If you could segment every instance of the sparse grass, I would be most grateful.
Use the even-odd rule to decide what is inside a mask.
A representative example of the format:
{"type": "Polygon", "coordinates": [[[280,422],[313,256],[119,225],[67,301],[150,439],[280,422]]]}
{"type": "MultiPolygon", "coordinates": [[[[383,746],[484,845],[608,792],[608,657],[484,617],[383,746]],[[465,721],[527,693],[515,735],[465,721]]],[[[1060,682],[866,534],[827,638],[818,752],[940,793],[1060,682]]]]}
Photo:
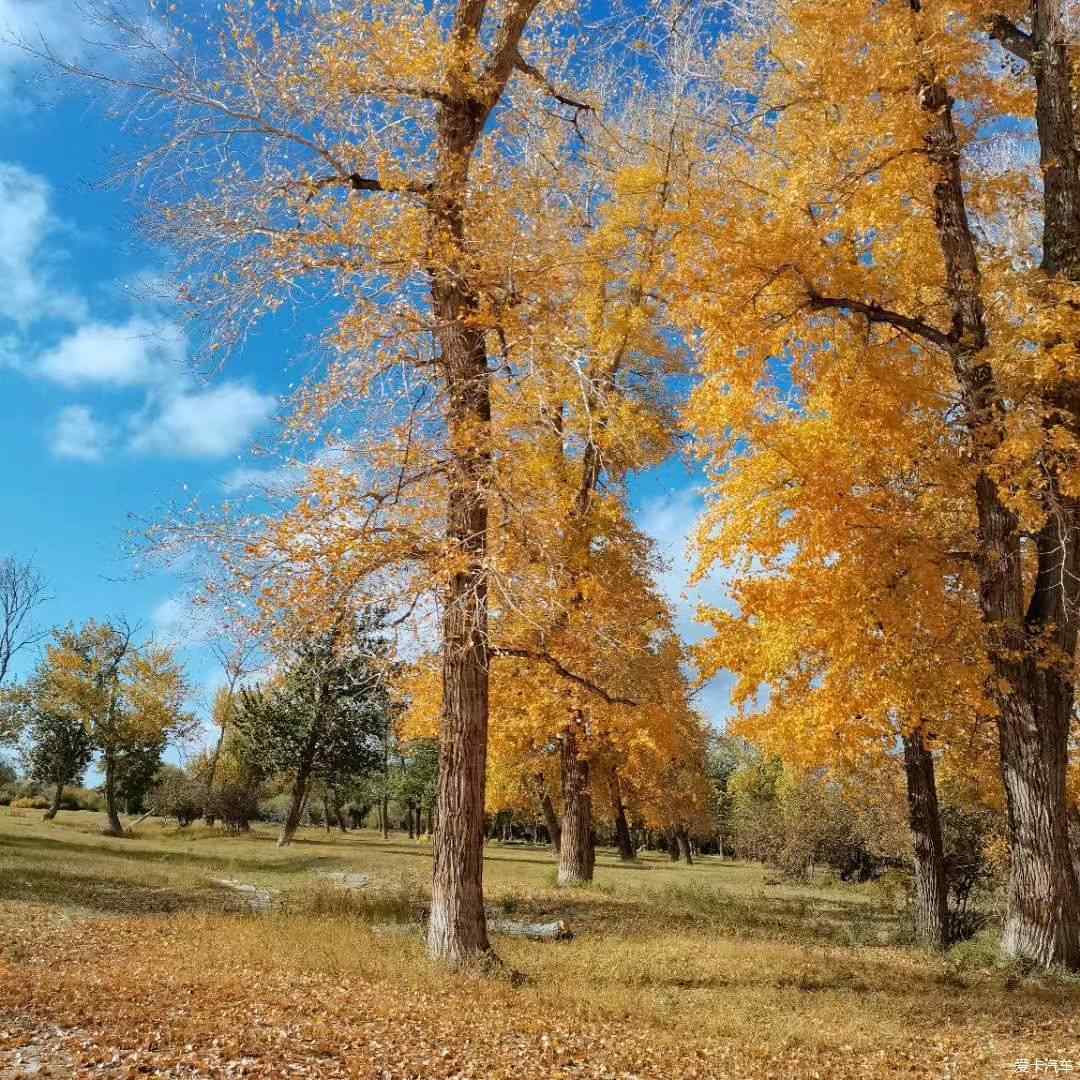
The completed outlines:
{"type": "Polygon", "coordinates": [[[939,958],[901,946],[905,933],[894,908],[870,887],[770,885],[760,867],[703,859],[690,868],[652,857],[631,868],[601,852],[595,889],[557,890],[546,849],[491,844],[485,866],[488,903],[507,916],[532,920],[564,918],[577,935],[570,943],[540,944],[500,937],[495,944],[504,964],[529,976],[524,988],[477,974],[452,975],[426,961],[420,932],[381,933],[382,924],[415,923],[427,900],[431,849],[423,842],[306,830],[292,849],[278,850],[268,828],[237,837],[196,826],[181,831],[145,821],[134,838],[100,838],[97,815],[73,812],[48,825],[33,811],[0,812],[0,1010],[94,1033],[98,1043],[135,1046],[151,1016],[153,1049],[133,1049],[162,1076],[225,1076],[243,1053],[255,1062],[246,1075],[286,1076],[285,1060],[318,1076],[530,1078],[543,1076],[708,1077],[1004,1077],[1018,1058],[1080,1059],[1080,985],[1068,978],[1035,977],[997,965],[988,935],[939,958]],[[236,915],[209,878],[232,878],[271,888],[282,901],[269,916],[236,915]],[[320,871],[368,873],[369,889],[347,894],[324,881],[320,871]],[[274,1032],[291,1031],[287,1046],[274,1032]]]}

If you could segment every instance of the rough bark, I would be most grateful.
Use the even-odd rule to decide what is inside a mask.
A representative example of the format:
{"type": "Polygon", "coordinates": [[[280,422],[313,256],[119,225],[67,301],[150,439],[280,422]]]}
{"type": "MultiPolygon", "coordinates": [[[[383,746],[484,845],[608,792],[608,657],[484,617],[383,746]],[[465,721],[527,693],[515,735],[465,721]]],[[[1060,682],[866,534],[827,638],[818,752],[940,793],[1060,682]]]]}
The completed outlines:
{"type": "Polygon", "coordinates": [[[585,885],[593,880],[595,857],[589,763],[578,754],[576,724],[571,724],[560,738],[560,758],[564,807],[561,834],[560,854],[557,879],[560,886],[585,885]]]}
{"type": "Polygon", "coordinates": [[[616,844],[619,852],[620,859],[625,862],[636,861],[636,853],[626,816],[625,809],[621,796],[621,787],[617,771],[612,769],[610,781],[610,793],[614,816],[616,844]]]}
{"type": "Polygon", "coordinates": [[[490,374],[481,317],[481,300],[471,282],[465,219],[470,164],[490,113],[500,99],[516,63],[520,39],[539,0],[513,0],[506,9],[479,81],[472,65],[486,4],[462,0],[456,11],[451,33],[456,52],[445,76],[446,93],[437,110],[435,175],[427,201],[431,248],[438,253],[429,281],[442,372],[447,393],[447,537],[460,562],[445,589],[443,623],[443,693],[431,911],[428,935],[428,954],[453,966],[490,953],[482,897],[484,799],[488,712],[488,609],[487,538],[491,461],[490,374]]]}
{"type": "MultiPolygon", "coordinates": [[[[979,527],[975,559],[980,579],[980,606],[990,637],[1003,780],[1006,796],[1011,871],[1002,947],[1006,955],[1046,966],[1080,967],[1080,891],[1069,854],[1065,781],[1077,630],[1076,603],[1080,596],[1080,513],[1076,501],[1061,497],[1059,478],[1050,466],[1045,493],[1047,521],[1035,541],[1036,573],[1033,596],[1026,602],[1019,520],[1006,504],[986,468],[977,476],[975,496],[979,527]],[[1048,650],[1067,660],[1049,659],[1048,650]]],[[[984,351],[988,343],[976,248],[967,213],[960,164],[962,159],[947,88],[930,72],[919,87],[920,102],[931,117],[927,139],[928,156],[936,171],[934,190],[935,217],[945,263],[952,318],[948,349],[962,394],[970,442],[985,463],[1002,441],[1004,407],[984,351]]],[[[1076,278],[1080,268],[1080,186],[1070,89],[1071,63],[1064,45],[1061,0],[1035,0],[1033,24],[1033,52],[1037,92],[1036,119],[1042,148],[1044,179],[1044,271],[1076,278]]],[[[1062,393],[1051,403],[1075,430],[1080,413],[1076,394],[1062,393]]]]}
{"type": "Polygon", "coordinates": [[[917,938],[922,944],[935,949],[945,948],[949,943],[949,928],[946,878],[943,845],[933,757],[921,732],[915,731],[903,738],[910,830],[912,836],[916,900],[915,911],[915,925],[917,938]]]}
{"type": "Polygon", "coordinates": [[[63,780],[58,780],[55,785],[53,799],[49,808],[44,815],[43,820],[49,821],[55,819],[59,811],[63,795],[65,785],[63,780]]]}
{"type": "Polygon", "coordinates": [[[106,806],[107,824],[103,831],[106,835],[119,836],[123,835],[123,827],[119,817],[115,785],[115,767],[113,753],[107,749],[105,753],[105,781],[104,785],[106,806]]]}

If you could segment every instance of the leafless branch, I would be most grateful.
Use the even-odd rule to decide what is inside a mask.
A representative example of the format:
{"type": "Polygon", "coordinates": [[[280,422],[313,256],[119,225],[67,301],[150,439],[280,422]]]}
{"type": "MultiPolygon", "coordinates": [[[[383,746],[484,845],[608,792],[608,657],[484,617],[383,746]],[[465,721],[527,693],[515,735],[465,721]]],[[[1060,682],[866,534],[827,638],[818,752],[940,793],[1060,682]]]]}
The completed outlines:
{"type": "Polygon", "coordinates": [[[1031,35],[1023,31],[1004,15],[998,14],[991,17],[990,24],[990,37],[998,42],[1008,51],[1028,64],[1033,63],[1034,53],[1034,42],[1031,35]]]}
{"type": "Polygon", "coordinates": [[[951,351],[952,342],[948,334],[917,318],[904,315],[872,302],[866,302],[844,297],[827,297],[811,292],[809,296],[809,307],[815,311],[830,310],[847,310],[863,315],[870,323],[885,324],[893,326],[928,342],[946,352],[951,351]]]}
{"type": "Polygon", "coordinates": [[[636,707],[640,704],[636,701],[611,694],[587,678],[569,670],[558,660],[547,653],[528,649],[505,646],[496,646],[491,649],[492,656],[512,657],[530,660],[544,664],[556,671],[563,678],[580,686],[598,696],[608,704],[636,707]]]}
{"type": "Polygon", "coordinates": [[[45,582],[31,562],[19,562],[11,557],[0,561],[0,687],[5,683],[13,659],[19,652],[40,642],[46,636],[46,632],[33,624],[33,612],[50,598],[45,582]]]}

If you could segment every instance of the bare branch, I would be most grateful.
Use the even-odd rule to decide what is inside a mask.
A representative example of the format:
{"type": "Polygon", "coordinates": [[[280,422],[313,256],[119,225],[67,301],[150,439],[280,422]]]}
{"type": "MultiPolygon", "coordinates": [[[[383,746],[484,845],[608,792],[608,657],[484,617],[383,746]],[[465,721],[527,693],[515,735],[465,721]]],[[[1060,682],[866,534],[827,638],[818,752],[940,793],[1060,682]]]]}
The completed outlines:
{"type": "Polygon", "coordinates": [[[46,632],[37,628],[32,621],[33,611],[50,598],[44,581],[31,562],[20,563],[10,557],[0,562],[0,687],[5,682],[13,659],[22,649],[36,645],[46,636],[46,632]]]}
{"type": "Polygon", "coordinates": [[[377,178],[363,176],[356,172],[347,174],[322,177],[307,182],[312,189],[312,198],[316,191],[329,186],[340,185],[348,185],[352,190],[364,192],[404,193],[424,195],[430,193],[432,186],[430,182],[409,181],[401,184],[385,184],[377,178]]]}
{"type": "Polygon", "coordinates": [[[578,685],[598,696],[610,705],[622,705],[630,707],[639,707],[639,702],[611,694],[590,680],[568,669],[550,654],[527,649],[504,646],[497,646],[490,649],[492,656],[512,657],[530,660],[545,664],[557,672],[561,677],[578,685]]]}
{"type": "Polygon", "coordinates": [[[584,111],[593,112],[594,110],[592,105],[570,97],[558,91],[546,76],[538,69],[523,58],[521,54],[517,51],[514,61],[514,68],[529,76],[542,86],[548,94],[558,102],[574,109],[578,112],[584,111]]]}
{"type": "Polygon", "coordinates": [[[989,34],[991,38],[997,41],[1008,51],[1028,64],[1033,62],[1035,50],[1034,41],[1030,34],[1023,31],[1004,15],[998,14],[991,17],[989,34]]]}
{"type": "Polygon", "coordinates": [[[852,311],[862,315],[871,323],[891,325],[926,341],[947,352],[951,351],[952,341],[948,334],[917,318],[903,315],[872,302],[866,302],[844,297],[827,297],[810,292],[809,305],[812,310],[817,311],[832,309],[852,311]]]}

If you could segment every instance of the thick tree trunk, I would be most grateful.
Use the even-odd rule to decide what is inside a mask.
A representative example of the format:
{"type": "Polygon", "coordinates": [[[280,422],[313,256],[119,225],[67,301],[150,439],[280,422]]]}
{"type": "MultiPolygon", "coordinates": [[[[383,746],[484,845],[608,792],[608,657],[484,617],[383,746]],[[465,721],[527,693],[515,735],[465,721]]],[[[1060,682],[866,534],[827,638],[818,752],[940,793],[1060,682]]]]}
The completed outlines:
{"type": "MultiPolygon", "coordinates": [[[[1076,644],[1080,514],[1075,499],[1062,498],[1059,479],[1051,465],[1045,494],[1047,521],[1036,540],[1037,566],[1033,593],[1025,611],[1026,585],[1023,570],[1020,522],[1003,501],[987,468],[977,475],[975,495],[979,526],[976,562],[980,578],[980,606],[989,634],[999,728],[1001,765],[1007,803],[1010,879],[1002,948],[1008,957],[1080,969],[1080,892],[1068,849],[1065,778],[1076,644]]],[[[1004,438],[1003,418],[1007,409],[985,351],[988,344],[978,258],[966,208],[959,146],[947,87],[929,71],[920,87],[920,103],[930,117],[926,149],[937,172],[934,188],[935,217],[945,264],[953,320],[948,342],[954,370],[962,392],[971,445],[982,461],[987,461],[1004,438]]],[[[1049,276],[1080,277],[1080,175],[1073,122],[1071,61],[1062,33],[1062,0],[1035,0],[1030,44],[1036,79],[1036,114],[1044,168],[1044,270],[1049,276]]],[[[1066,396],[1047,402],[1076,424],[1077,403],[1066,396]]]]}
{"type": "Polygon", "coordinates": [[[447,489],[446,537],[456,566],[444,593],[443,636],[443,710],[440,728],[440,768],[437,788],[431,916],[428,934],[428,954],[455,966],[490,953],[482,895],[484,806],[488,721],[489,666],[487,538],[492,459],[490,375],[483,324],[489,317],[471,279],[473,257],[466,234],[469,168],[487,122],[519,60],[518,45],[537,0],[510,7],[496,33],[482,78],[478,80],[472,58],[481,41],[485,4],[461,3],[456,9],[451,32],[456,46],[444,77],[446,92],[438,107],[434,180],[426,195],[430,246],[434,260],[429,279],[440,368],[445,381],[448,452],[445,473],[447,489]]]}
{"type": "MultiPolygon", "coordinates": [[[[431,956],[456,967],[489,953],[482,889],[484,832],[484,804],[488,703],[488,679],[486,633],[486,579],[483,569],[477,565],[471,572],[455,574],[446,608],[444,631],[444,706],[441,730],[431,914],[428,932],[428,949],[431,956]]],[[[465,513],[472,526],[459,522],[456,531],[459,537],[468,532],[482,544],[486,529],[486,504],[465,513]]],[[[468,510],[470,499],[460,490],[451,497],[451,520],[468,510]]]]}
{"type": "Polygon", "coordinates": [[[636,853],[625,813],[625,809],[621,796],[621,787],[617,771],[612,770],[610,781],[610,794],[612,803],[614,819],[616,844],[619,851],[620,859],[625,862],[636,861],[636,853]]]}
{"type": "Polygon", "coordinates": [[[576,721],[566,729],[560,740],[560,760],[562,779],[564,809],[561,833],[560,854],[557,880],[560,886],[582,885],[593,881],[595,856],[589,762],[578,755],[576,721]]]}
{"type": "Polygon", "coordinates": [[[692,852],[689,835],[687,829],[683,826],[678,826],[675,831],[675,836],[678,853],[686,864],[691,865],[693,864],[692,852]]]}
{"type": "Polygon", "coordinates": [[[1053,671],[1030,664],[1030,701],[1011,699],[999,718],[1003,778],[1006,789],[1010,846],[1010,872],[1007,910],[1001,947],[1007,956],[1034,961],[1042,966],[1060,965],[1072,969],[1080,968],[1080,898],[1069,842],[1066,789],[1069,719],[1072,709],[1072,685],[1053,671]]]}
{"type": "Polygon", "coordinates": [[[680,853],[677,831],[674,827],[667,831],[666,838],[667,850],[671,861],[675,862],[679,861],[680,853]]]}
{"type": "Polygon", "coordinates": [[[437,172],[441,188],[430,204],[434,216],[433,240],[450,252],[447,268],[432,273],[431,290],[442,363],[448,391],[447,422],[449,443],[447,521],[447,538],[460,562],[446,588],[443,622],[443,694],[431,913],[428,936],[429,955],[455,966],[491,951],[486,930],[482,888],[489,673],[487,543],[491,453],[490,373],[483,331],[470,324],[481,303],[467,282],[464,207],[469,162],[484,120],[463,104],[440,112],[437,172]]]}
{"type": "Polygon", "coordinates": [[[107,823],[106,827],[103,831],[106,835],[117,836],[123,836],[123,828],[119,816],[115,784],[115,765],[111,751],[105,751],[105,792],[107,823]]]}
{"type": "Polygon", "coordinates": [[[448,535],[467,561],[454,575],[447,590],[444,619],[444,694],[435,828],[432,907],[428,936],[428,953],[456,967],[490,951],[485,920],[482,889],[488,706],[487,576],[486,559],[490,413],[487,361],[482,334],[465,329],[460,322],[468,306],[455,285],[437,306],[439,319],[449,330],[443,336],[444,359],[451,371],[451,437],[453,462],[448,507],[448,535]]]}
{"type": "Polygon", "coordinates": [[[65,785],[63,780],[58,780],[55,785],[54,793],[52,802],[49,808],[44,815],[43,820],[49,821],[55,819],[59,811],[63,795],[65,785]]]}
{"type": "Polygon", "coordinates": [[[903,737],[910,828],[913,846],[916,901],[915,912],[916,936],[921,943],[935,949],[945,948],[949,943],[947,889],[942,836],[933,758],[919,730],[903,737]]]}

